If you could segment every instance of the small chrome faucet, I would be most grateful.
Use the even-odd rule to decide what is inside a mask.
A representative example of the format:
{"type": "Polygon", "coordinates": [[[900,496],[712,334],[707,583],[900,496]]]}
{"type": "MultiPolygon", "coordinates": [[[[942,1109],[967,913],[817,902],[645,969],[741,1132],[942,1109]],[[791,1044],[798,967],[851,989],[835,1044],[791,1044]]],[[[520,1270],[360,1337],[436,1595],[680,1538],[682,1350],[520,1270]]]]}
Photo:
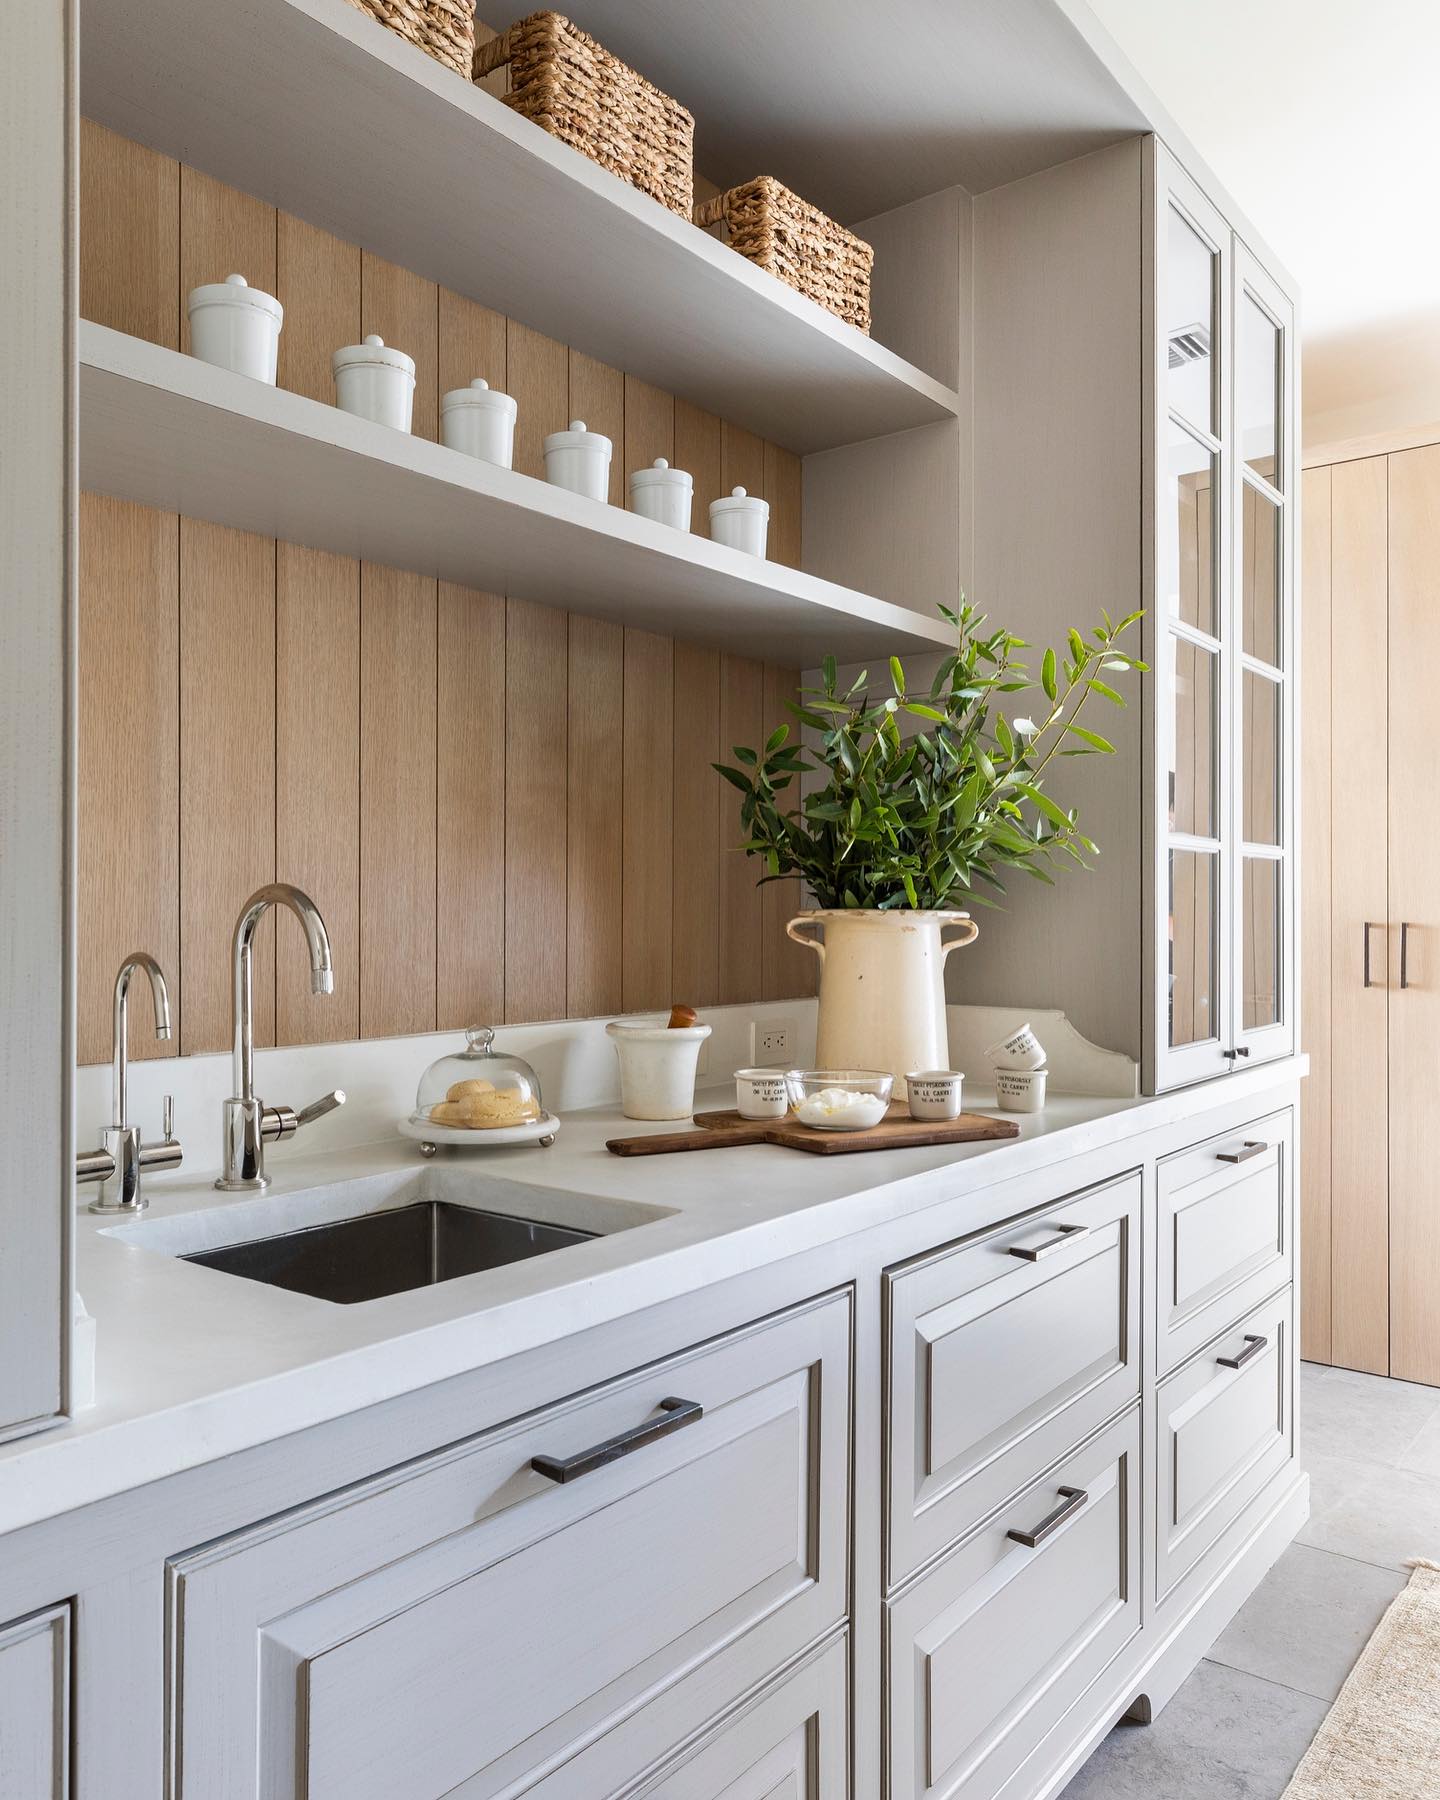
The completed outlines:
{"type": "Polygon", "coordinates": [[[333,992],[333,969],[328,933],[318,909],[308,895],[289,883],[273,883],[260,888],[247,900],[236,922],[232,943],[234,1095],[224,1103],[222,1173],[214,1185],[222,1191],[261,1191],[270,1184],[264,1168],[264,1142],[285,1138],[344,1103],[346,1095],[340,1089],[324,1095],[297,1113],[285,1106],[266,1107],[254,1094],[254,1068],[252,971],[254,935],[263,916],[272,905],[284,905],[294,912],[305,932],[310,957],[312,991],[319,996],[333,992]]]}
{"type": "Polygon", "coordinates": [[[167,983],[158,962],[147,952],[129,954],[119,968],[114,987],[112,1011],[112,1124],[103,1132],[101,1149],[77,1154],[76,1181],[105,1183],[101,1197],[90,1204],[91,1212],[134,1215],[146,1207],[141,1184],[142,1170],[154,1167],[176,1167],[182,1162],[182,1148],[173,1136],[173,1100],[166,1095],[163,1114],[164,1142],[146,1145],[141,1142],[140,1129],[128,1122],[128,993],[132,977],[138,969],[147,975],[152,990],[157,1040],[171,1037],[171,1019],[167,983]]]}

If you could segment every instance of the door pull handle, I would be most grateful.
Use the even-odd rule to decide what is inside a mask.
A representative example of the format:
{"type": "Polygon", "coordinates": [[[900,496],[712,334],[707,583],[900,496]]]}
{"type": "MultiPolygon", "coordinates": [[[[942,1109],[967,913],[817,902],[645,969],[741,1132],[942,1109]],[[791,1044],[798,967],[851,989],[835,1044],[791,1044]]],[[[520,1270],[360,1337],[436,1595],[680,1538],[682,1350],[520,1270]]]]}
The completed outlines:
{"type": "Polygon", "coordinates": [[[1261,1155],[1270,1147],[1267,1140],[1255,1141],[1247,1140],[1241,1149],[1234,1151],[1222,1151],[1217,1153],[1217,1160],[1230,1164],[1239,1164],[1261,1155]]]}
{"type": "Polygon", "coordinates": [[[1040,1261],[1070,1244],[1090,1236],[1091,1227],[1086,1225],[1059,1226],[1056,1236],[1035,1247],[1010,1246],[1008,1253],[1012,1256],[1032,1263],[1040,1261]]]}
{"type": "Polygon", "coordinates": [[[1233,1370],[1239,1370],[1243,1368],[1266,1348],[1268,1340],[1264,1335],[1246,1334],[1245,1339],[1246,1348],[1235,1357],[1221,1356],[1216,1359],[1219,1366],[1233,1370]]]}
{"type": "Polygon", "coordinates": [[[648,1420],[568,1458],[554,1458],[542,1455],[533,1457],[531,1468],[548,1479],[563,1484],[609,1464],[699,1420],[703,1415],[703,1405],[697,1401],[665,1397],[658,1402],[660,1416],[648,1420]]]}
{"type": "Polygon", "coordinates": [[[1400,974],[1399,985],[1402,990],[1410,986],[1408,971],[1408,938],[1411,927],[1410,921],[1402,921],[1400,929],[1400,974]]]}
{"type": "Polygon", "coordinates": [[[1028,1548],[1035,1548],[1040,1545],[1088,1503],[1088,1494],[1084,1489],[1066,1486],[1058,1489],[1062,1503],[1044,1517],[1031,1532],[1012,1528],[1005,1533],[1008,1539],[1028,1548]]]}
{"type": "Polygon", "coordinates": [[[1371,932],[1377,928],[1374,922],[1366,921],[1362,926],[1363,954],[1363,987],[1368,989],[1375,985],[1372,976],[1371,951],[1371,932]]]}

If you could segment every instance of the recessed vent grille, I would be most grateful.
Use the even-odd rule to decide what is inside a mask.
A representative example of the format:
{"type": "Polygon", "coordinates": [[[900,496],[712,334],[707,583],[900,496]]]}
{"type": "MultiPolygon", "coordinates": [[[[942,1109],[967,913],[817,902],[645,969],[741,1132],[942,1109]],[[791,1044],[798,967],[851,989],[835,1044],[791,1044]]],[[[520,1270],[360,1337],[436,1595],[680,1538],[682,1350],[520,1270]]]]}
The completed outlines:
{"type": "Polygon", "coordinates": [[[1211,350],[1210,330],[1202,324],[1197,324],[1170,335],[1168,342],[1168,364],[1171,369],[1176,369],[1188,363],[1208,358],[1211,350]]]}

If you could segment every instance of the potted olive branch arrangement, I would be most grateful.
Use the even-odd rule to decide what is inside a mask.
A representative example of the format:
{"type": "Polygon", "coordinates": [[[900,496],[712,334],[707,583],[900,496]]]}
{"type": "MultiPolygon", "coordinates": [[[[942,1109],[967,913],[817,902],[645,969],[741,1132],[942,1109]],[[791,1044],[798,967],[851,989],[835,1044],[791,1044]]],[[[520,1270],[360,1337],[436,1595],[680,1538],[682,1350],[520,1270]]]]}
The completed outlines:
{"type": "Polygon", "coordinates": [[[1006,628],[987,629],[987,617],[962,598],[958,609],[938,609],[956,631],[956,645],[921,696],[911,693],[899,659],[889,659],[890,695],[872,701],[867,671],[841,693],[834,657],[824,659],[821,687],[804,689],[788,710],[817,737],[812,747],[791,741],[791,726],[779,724],[761,749],[734,747],[736,765],[713,765],[742,795],[743,850],[765,861],[764,882],[799,875],[818,905],[788,924],[787,933],[822,957],[818,1059],[820,1066],[890,1068],[897,1076],[949,1064],[942,966],[950,951],[974,940],[978,929],[962,905],[996,906],[1011,869],[1053,886],[1052,866],[1099,853],[1076,816],[1045,788],[1057,758],[1114,753],[1114,745],[1080,718],[1091,697],[1122,708],[1126,701],[1106,677],[1147,667],[1119,646],[1142,613],[1113,621],[1106,611],[1088,639],[1072,627],[1065,651],[1044,650],[1036,679],[1018,654],[1031,646],[1006,628]],[[1015,696],[1032,691],[1042,699],[1034,717],[1008,715],[1015,696]],[[788,791],[808,774],[825,778],[802,795],[788,791]]]}

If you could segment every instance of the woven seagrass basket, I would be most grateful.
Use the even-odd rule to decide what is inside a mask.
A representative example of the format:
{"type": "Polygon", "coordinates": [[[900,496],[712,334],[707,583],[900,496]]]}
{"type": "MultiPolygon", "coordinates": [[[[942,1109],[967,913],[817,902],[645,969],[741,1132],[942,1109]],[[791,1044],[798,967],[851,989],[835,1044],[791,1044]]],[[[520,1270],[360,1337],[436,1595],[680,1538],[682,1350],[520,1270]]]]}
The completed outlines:
{"type": "Polygon", "coordinates": [[[560,14],[544,10],[517,21],[495,39],[477,48],[473,76],[478,81],[504,65],[510,68],[510,89],[503,101],[519,113],[688,220],[693,204],[693,120],[689,112],[560,14]]]}
{"type": "Polygon", "coordinates": [[[475,47],[474,0],[347,0],[351,5],[465,77],[470,79],[475,47]]]}
{"type": "Polygon", "coordinates": [[[761,176],[695,206],[693,221],[703,227],[721,225],[723,240],[740,254],[867,334],[870,329],[870,283],[874,249],[771,177],[761,176]]]}

